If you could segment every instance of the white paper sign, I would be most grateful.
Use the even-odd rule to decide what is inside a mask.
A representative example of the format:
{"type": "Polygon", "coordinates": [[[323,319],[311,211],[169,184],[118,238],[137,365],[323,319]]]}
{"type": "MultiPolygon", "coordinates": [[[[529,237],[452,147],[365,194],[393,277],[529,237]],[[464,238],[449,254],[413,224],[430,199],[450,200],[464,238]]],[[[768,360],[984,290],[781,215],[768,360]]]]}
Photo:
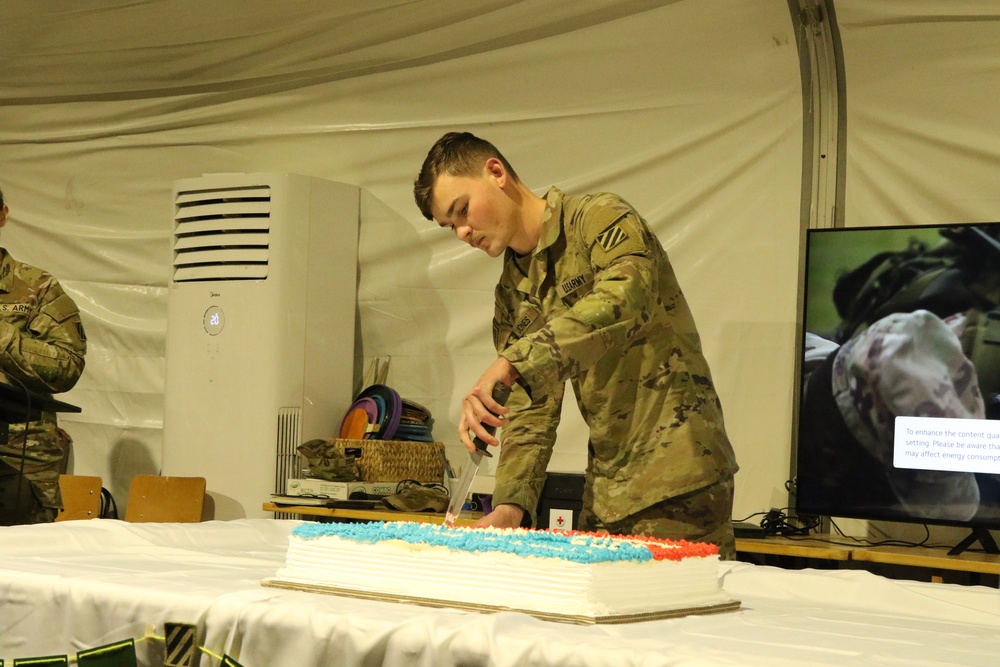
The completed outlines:
{"type": "Polygon", "coordinates": [[[897,417],[894,426],[894,467],[901,468],[963,472],[1000,473],[1000,421],[994,420],[936,418],[922,417],[897,417]]]}

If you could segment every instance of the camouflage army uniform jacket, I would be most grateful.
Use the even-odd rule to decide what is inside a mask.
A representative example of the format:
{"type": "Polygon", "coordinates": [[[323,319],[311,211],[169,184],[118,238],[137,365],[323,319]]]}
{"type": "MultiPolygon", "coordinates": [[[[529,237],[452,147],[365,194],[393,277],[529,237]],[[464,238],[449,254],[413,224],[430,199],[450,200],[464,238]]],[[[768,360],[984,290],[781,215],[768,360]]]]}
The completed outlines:
{"type": "Polygon", "coordinates": [[[498,351],[522,375],[510,400],[510,422],[501,432],[502,445],[493,503],[514,503],[531,513],[532,524],[555,438],[566,380],[571,380],[580,411],[590,430],[584,503],[604,522],[614,522],[662,501],[703,487],[737,472],[735,457],[724,428],[722,411],[688,306],[663,248],[640,215],[615,194],[568,196],[554,188],[545,195],[548,203],[539,244],[530,256],[519,257],[509,249],[495,294],[494,341],[498,351]]]}
{"type": "MultiPolygon", "coordinates": [[[[77,307],[53,276],[40,269],[13,259],[5,249],[0,248],[0,366],[6,374],[13,377],[15,387],[19,383],[36,392],[54,393],[67,391],[75,385],[85,365],[86,340],[77,307]]],[[[58,472],[67,453],[68,437],[57,428],[55,412],[44,412],[40,420],[28,423],[24,470],[43,506],[53,507],[58,498],[58,472]]],[[[8,444],[0,446],[0,459],[14,469],[20,469],[24,423],[11,423],[8,444]]]]}

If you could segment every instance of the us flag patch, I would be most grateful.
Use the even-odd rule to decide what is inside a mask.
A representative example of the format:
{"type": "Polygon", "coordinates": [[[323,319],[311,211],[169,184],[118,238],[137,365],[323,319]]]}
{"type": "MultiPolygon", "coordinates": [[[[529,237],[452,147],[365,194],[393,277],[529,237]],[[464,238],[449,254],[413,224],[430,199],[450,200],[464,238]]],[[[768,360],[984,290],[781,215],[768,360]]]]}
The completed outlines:
{"type": "Polygon", "coordinates": [[[628,239],[628,235],[618,222],[605,230],[597,236],[596,241],[602,248],[606,252],[610,251],[628,239]]]}

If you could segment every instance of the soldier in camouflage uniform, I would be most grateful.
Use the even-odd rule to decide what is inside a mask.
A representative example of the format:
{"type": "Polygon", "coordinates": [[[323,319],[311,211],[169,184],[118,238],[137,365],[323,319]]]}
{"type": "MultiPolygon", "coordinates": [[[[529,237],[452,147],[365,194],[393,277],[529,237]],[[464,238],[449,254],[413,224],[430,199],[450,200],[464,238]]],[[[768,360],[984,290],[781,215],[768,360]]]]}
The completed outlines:
{"type": "MultiPolygon", "coordinates": [[[[77,307],[53,276],[39,269],[15,260],[4,248],[0,248],[0,368],[4,375],[0,380],[38,392],[63,392],[73,387],[83,370],[86,341],[77,307]]],[[[58,482],[60,473],[65,471],[71,438],[57,426],[55,413],[44,412],[38,421],[10,424],[7,441],[0,445],[0,526],[53,521],[61,504],[58,482]]],[[[0,192],[0,228],[7,223],[9,211],[0,192]]]]}
{"type": "Polygon", "coordinates": [[[499,356],[464,399],[459,434],[466,447],[472,449],[470,431],[490,444],[499,443],[479,422],[503,428],[492,513],[482,521],[483,525],[532,525],[556,434],[566,380],[570,381],[590,433],[581,529],[714,542],[724,558],[735,557],[731,518],[735,457],[724,428],[722,411],[690,312],[664,250],[641,216],[623,200],[612,194],[570,196],[552,187],[544,198],[533,195],[494,146],[467,133],[451,133],[439,140],[429,153],[413,191],[423,214],[493,257],[504,256],[504,269],[495,293],[494,340],[499,356]],[[489,394],[495,381],[516,387],[507,406],[498,405],[489,394]]]}

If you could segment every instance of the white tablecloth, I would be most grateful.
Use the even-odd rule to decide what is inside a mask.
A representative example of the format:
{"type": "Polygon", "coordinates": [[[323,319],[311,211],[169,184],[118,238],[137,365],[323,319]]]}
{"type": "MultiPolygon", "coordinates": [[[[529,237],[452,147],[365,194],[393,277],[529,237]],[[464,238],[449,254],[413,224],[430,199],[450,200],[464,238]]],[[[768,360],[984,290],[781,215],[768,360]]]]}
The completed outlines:
{"type": "MultiPolygon", "coordinates": [[[[263,519],[193,524],[131,524],[106,519],[0,529],[0,659],[65,654],[153,632],[162,636],[164,622],[192,623],[199,629],[200,667],[218,665],[212,654],[227,654],[247,667],[549,665],[599,667],[754,665],[777,667],[788,665],[943,665],[996,667],[1000,662],[1000,592],[992,588],[890,580],[861,571],[786,570],[740,563],[721,563],[719,572],[728,593],[743,603],[738,612],[620,625],[585,626],[543,621],[518,613],[481,614],[262,587],[259,580],[273,575],[283,562],[288,533],[297,522],[263,519]]],[[[142,665],[162,665],[162,642],[141,640],[136,647],[142,665]]]]}

